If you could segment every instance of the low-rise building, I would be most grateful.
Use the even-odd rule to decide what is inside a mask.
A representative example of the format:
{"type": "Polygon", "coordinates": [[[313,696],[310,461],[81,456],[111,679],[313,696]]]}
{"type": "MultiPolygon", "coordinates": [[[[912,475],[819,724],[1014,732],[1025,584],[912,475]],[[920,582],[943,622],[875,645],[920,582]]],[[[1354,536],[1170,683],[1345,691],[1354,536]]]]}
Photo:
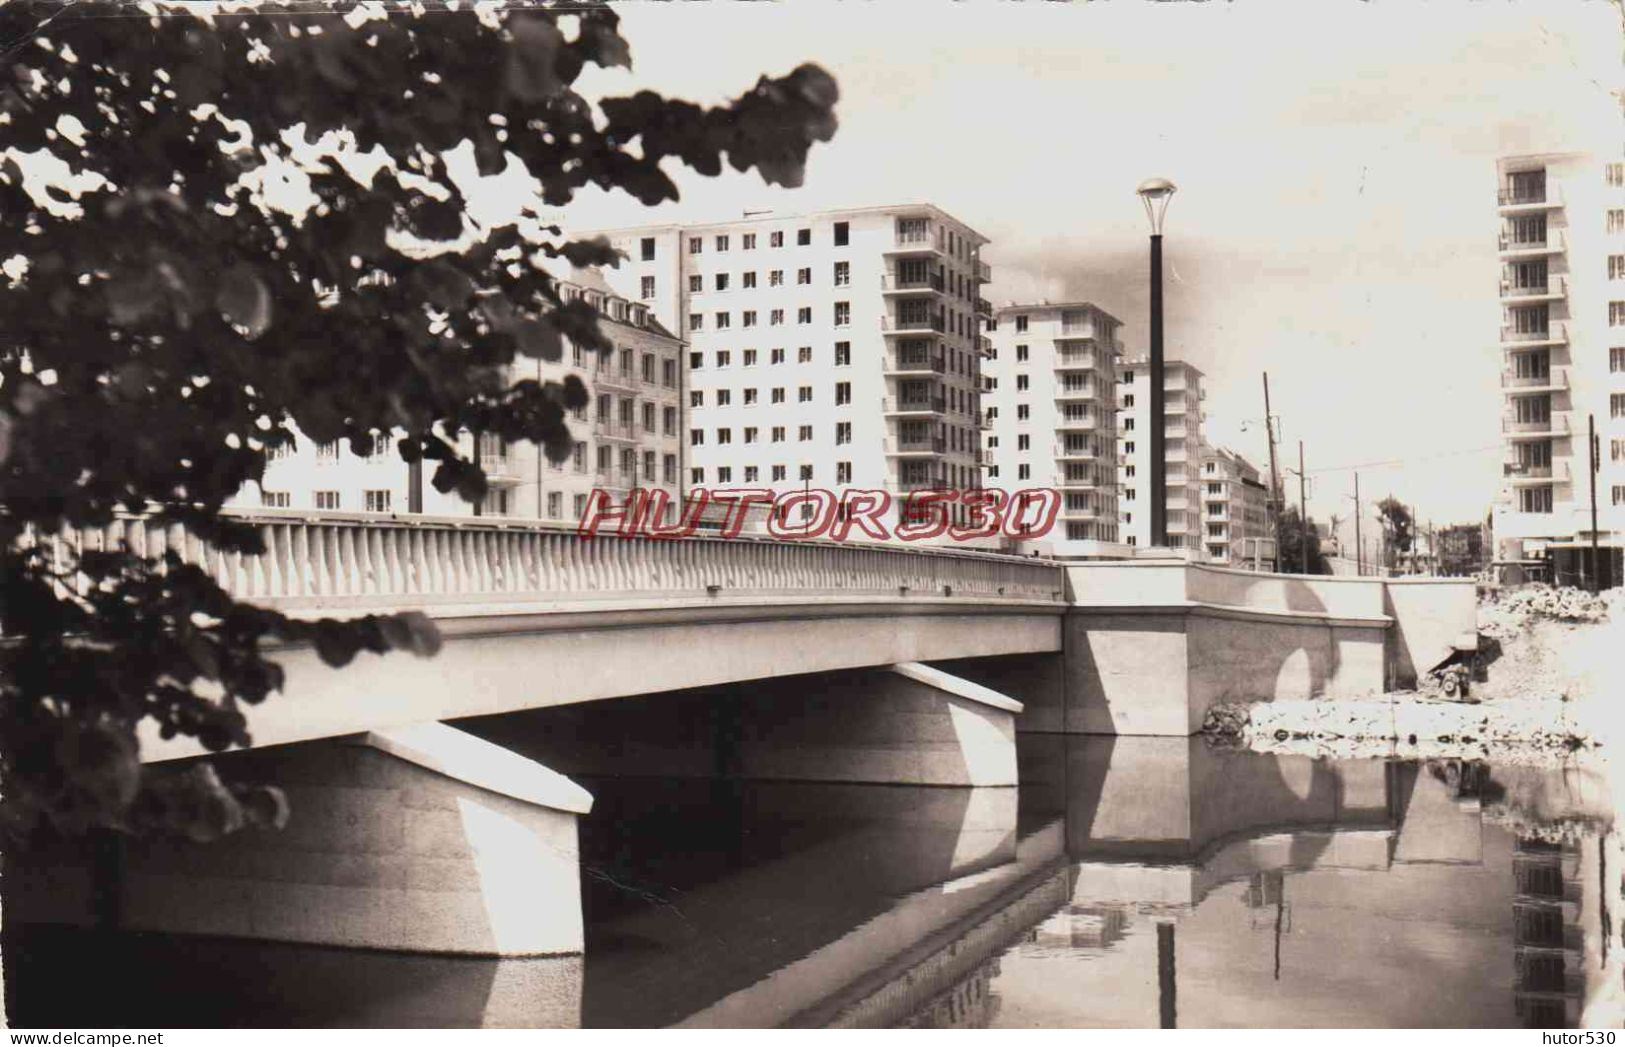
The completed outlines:
{"type": "Polygon", "coordinates": [[[1260,470],[1240,455],[1229,449],[1204,445],[1201,465],[1202,540],[1206,558],[1215,563],[1272,571],[1275,566],[1275,539],[1268,509],[1268,489],[1262,478],[1260,470]]]}
{"type": "MultiPolygon", "coordinates": [[[[1199,559],[1205,555],[1204,532],[1201,526],[1201,485],[1203,372],[1181,360],[1164,360],[1164,450],[1168,548],[1186,550],[1199,559]]],[[[1137,357],[1120,364],[1118,387],[1118,469],[1120,492],[1120,534],[1128,545],[1151,547],[1151,501],[1155,494],[1150,488],[1150,382],[1148,357],[1137,357]]]]}

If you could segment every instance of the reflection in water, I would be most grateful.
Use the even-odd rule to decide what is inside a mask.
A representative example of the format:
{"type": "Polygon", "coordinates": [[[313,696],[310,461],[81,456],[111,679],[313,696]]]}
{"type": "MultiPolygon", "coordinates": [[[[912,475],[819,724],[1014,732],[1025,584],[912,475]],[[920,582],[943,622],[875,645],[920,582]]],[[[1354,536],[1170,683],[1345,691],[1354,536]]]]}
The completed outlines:
{"type": "Polygon", "coordinates": [[[1198,740],[1022,736],[1020,790],[617,779],[588,781],[598,803],[580,828],[588,947],[583,958],[490,961],[138,935],[6,929],[7,1005],[15,1024],[427,1025],[1077,1027],[1234,1026],[1572,1026],[1603,959],[1598,838],[1609,818],[1572,773],[1466,764],[1327,760],[1213,750],[1198,740]],[[88,1001],[51,990],[90,978],[122,988],[88,1001]]]}

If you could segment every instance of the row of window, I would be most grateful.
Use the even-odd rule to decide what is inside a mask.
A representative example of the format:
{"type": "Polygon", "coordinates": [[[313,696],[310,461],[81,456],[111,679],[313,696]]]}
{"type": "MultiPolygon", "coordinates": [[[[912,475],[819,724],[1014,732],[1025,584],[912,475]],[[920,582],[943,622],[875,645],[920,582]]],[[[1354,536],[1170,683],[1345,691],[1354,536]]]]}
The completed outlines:
{"type": "MultiPolygon", "coordinates": [[[[833,324],[838,327],[851,326],[851,311],[850,302],[841,301],[833,303],[833,324]]],[[[713,330],[729,330],[732,325],[732,312],[725,310],[713,313],[713,330]]],[[[688,327],[689,331],[703,331],[705,327],[705,314],[697,312],[688,314],[688,327]]],[[[755,310],[742,310],[740,327],[750,328],[758,325],[759,312],[755,310]]],[[[786,309],[777,308],[769,311],[768,320],[769,326],[779,326],[785,323],[786,309]]],[[[797,311],[797,324],[805,325],[813,323],[813,307],[800,307],[797,311]]]]}
{"type": "MultiPolygon", "coordinates": [[[[850,238],[849,222],[841,221],[832,224],[832,241],[834,246],[847,246],[850,238]]],[[[714,234],[711,244],[716,252],[728,252],[732,245],[732,234],[714,234]]],[[[641,249],[643,260],[654,260],[656,247],[655,237],[642,239],[641,249]]],[[[755,250],[758,245],[758,233],[742,233],[740,237],[740,250],[755,250]]],[[[812,242],[812,228],[807,227],[796,230],[795,240],[796,246],[810,246],[812,242]]],[[[702,254],[705,248],[705,236],[688,237],[688,253],[693,254],[702,254]]],[[[785,231],[769,231],[767,244],[771,248],[781,248],[785,246],[785,231]]]]}
{"type": "MultiPolygon", "coordinates": [[[[363,510],[370,512],[388,512],[392,510],[392,491],[385,489],[363,490],[363,510]]],[[[314,508],[322,510],[339,510],[343,508],[340,491],[334,490],[318,490],[313,495],[314,508]]],[[[261,489],[261,505],[270,508],[291,508],[291,494],[286,490],[261,489]]]]}
{"type": "MultiPolygon", "coordinates": [[[[851,384],[843,381],[834,384],[835,405],[839,406],[850,404],[852,399],[851,384]]],[[[720,407],[732,406],[733,400],[733,389],[712,389],[712,405],[720,407]]],[[[743,406],[753,406],[759,403],[759,389],[752,387],[741,390],[742,395],[741,402],[743,406]]],[[[706,390],[693,388],[690,392],[690,405],[693,409],[706,407],[706,390]]],[[[776,405],[786,403],[787,387],[773,387],[769,389],[770,398],[769,403],[776,405]]],[[[803,385],[798,388],[798,403],[809,403],[813,401],[813,386],[803,385]]]]}
{"type": "MultiPolygon", "coordinates": [[[[832,280],[833,286],[849,286],[851,281],[849,261],[837,261],[833,263],[832,280]]],[[[725,292],[730,290],[732,274],[728,272],[717,272],[712,275],[712,291],[725,292]]],[[[758,273],[753,270],[739,272],[741,290],[752,290],[758,288],[758,273]]],[[[690,274],[688,288],[689,294],[700,294],[706,292],[705,277],[701,274],[690,274]]],[[[796,286],[809,286],[813,284],[812,267],[803,267],[796,270],[796,286]]],[[[785,270],[781,269],[768,270],[768,287],[779,287],[785,285],[785,270]]],[[[645,298],[654,297],[653,277],[643,277],[642,289],[645,298]]]]}
{"type": "MultiPolygon", "coordinates": [[[[835,464],[835,483],[840,484],[850,484],[852,480],[852,462],[838,460],[835,464]]],[[[762,475],[760,466],[742,466],[740,471],[741,482],[748,484],[761,482],[762,475]]],[[[712,473],[716,484],[728,484],[734,482],[734,469],[730,466],[717,466],[712,473]]],[[[784,464],[771,464],[769,468],[770,482],[788,482],[788,467],[784,464]]],[[[815,477],[815,467],[811,464],[803,463],[798,466],[798,480],[811,482],[815,477]]],[[[698,486],[706,484],[707,470],[703,467],[692,467],[691,472],[691,484],[698,486]]]]}

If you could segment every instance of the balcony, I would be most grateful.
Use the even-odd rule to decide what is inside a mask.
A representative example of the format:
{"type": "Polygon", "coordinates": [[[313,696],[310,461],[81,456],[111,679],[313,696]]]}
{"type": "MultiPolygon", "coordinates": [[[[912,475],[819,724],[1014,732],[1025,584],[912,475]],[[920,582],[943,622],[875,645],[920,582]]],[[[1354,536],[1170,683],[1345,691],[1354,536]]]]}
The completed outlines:
{"type": "Polygon", "coordinates": [[[1096,355],[1091,352],[1068,352],[1062,351],[1055,356],[1053,366],[1055,371],[1093,370],[1099,365],[1096,355]]]}
{"type": "Polygon", "coordinates": [[[888,360],[883,369],[883,375],[900,377],[913,376],[941,375],[945,373],[945,355],[922,354],[906,356],[888,360]]]}
{"type": "Polygon", "coordinates": [[[1568,436],[1570,431],[1569,420],[1567,413],[1555,413],[1547,420],[1522,421],[1503,418],[1502,423],[1502,432],[1513,440],[1526,439],[1559,438],[1568,436]]]}
{"type": "Polygon", "coordinates": [[[1098,520],[1104,518],[1108,515],[1105,511],[1098,507],[1087,507],[1071,508],[1063,506],[1059,514],[1063,520],[1075,521],[1098,520]]]}
{"type": "Polygon", "coordinates": [[[1165,439],[1184,439],[1188,437],[1189,431],[1185,425],[1181,424],[1179,425],[1169,425],[1165,426],[1164,433],[1165,439]]]}
{"type": "Polygon", "coordinates": [[[946,414],[946,398],[942,396],[913,398],[886,397],[883,402],[883,413],[887,415],[931,414],[946,414]]]}
{"type": "Polygon", "coordinates": [[[1067,417],[1063,416],[1056,421],[1055,425],[1056,431],[1096,432],[1101,428],[1098,416],[1074,417],[1067,417]]]}
{"type": "Polygon", "coordinates": [[[1502,326],[1500,333],[1500,343],[1503,347],[1514,348],[1525,348],[1543,345],[1560,345],[1567,344],[1566,325],[1562,323],[1550,323],[1546,329],[1517,331],[1514,327],[1502,326]]]}
{"type": "Polygon", "coordinates": [[[1502,233],[1498,239],[1499,252],[1502,257],[1520,257],[1557,254],[1566,251],[1566,237],[1562,230],[1548,229],[1545,240],[1528,240],[1514,239],[1512,234],[1502,233]]]}
{"type": "Polygon", "coordinates": [[[939,273],[910,274],[884,273],[881,277],[883,294],[918,294],[941,293],[946,288],[943,276],[939,273]]]}
{"type": "Polygon", "coordinates": [[[1560,186],[1548,185],[1532,188],[1502,188],[1498,193],[1498,208],[1501,214],[1535,213],[1544,210],[1564,207],[1560,186]]]}
{"type": "Polygon", "coordinates": [[[593,433],[597,436],[623,440],[637,440],[637,435],[635,423],[600,419],[593,422],[593,433]]]}
{"type": "Polygon", "coordinates": [[[904,317],[889,315],[882,315],[881,320],[882,331],[889,334],[902,333],[943,332],[945,328],[945,320],[943,314],[939,312],[931,315],[904,317]]]}
{"type": "Polygon", "coordinates": [[[1552,367],[1546,375],[1519,375],[1510,369],[1503,370],[1501,377],[1501,386],[1511,395],[1538,392],[1564,391],[1570,389],[1568,368],[1552,367]]]}
{"type": "Polygon", "coordinates": [[[1182,496],[1177,497],[1170,496],[1165,499],[1165,504],[1167,512],[1181,512],[1189,510],[1191,506],[1190,500],[1186,497],[1182,496]]]}
{"type": "Polygon", "coordinates": [[[951,486],[945,476],[913,476],[901,477],[897,480],[887,484],[887,488],[894,493],[906,494],[919,490],[945,489],[951,486]]]}
{"type": "Polygon", "coordinates": [[[975,313],[979,316],[985,317],[991,319],[993,315],[993,308],[990,302],[985,299],[978,297],[975,302],[975,313]]]}
{"type": "Polygon", "coordinates": [[[1559,460],[1552,463],[1537,465],[1520,462],[1503,462],[1503,476],[1512,486],[1535,485],[1543,485],[1553,483],[1569,483],[1571,478],[1568,460],[1559,460]]]}
{"type": "Polygon", "coordinates": [[[978,282],[984,283],[991,282],[991,268],[989,263],[978,260],[975,264],[976,276],[978,282]]]}
{"type": "Polygon", "coordinates": [[[897,229],[893,243],[886,253],[901,254],[934,253],[932,254],[944,254],[944,241],[941,233],[928,227],[919,229],[897,229]]]}
{"type": "Polygon", "coordinates": [[[638,378],[632,373],[623,373],[609,368],[593,373],[592,384],[597,387],[608,389],[615,389],[635,392],[641,390],[641,384],[638,378]]]}
{"type": "Polygon", "coordinates": [[[910,437],[887,436],[885,440],[885,448],[887,456],[895,457],[940,455],[946,452],[946,438],[941,436],[910,437]]]}
{"type": "Polygon", "coordinates": [[[978,416],[978,428],[983,431],[991,431],[993,427],[992,419],[985,411],[978,416]]]}
{"type": "Polygon", "coordinates": [[[985,336],[978,335],[977,338],[977,346],[980,353],[984,358],[992,358],[994,354],[994,350],[991,339],[985,336]]]}
{"type": "Polygon", "coordinates": [[[1060,491],[1076,490],[1086,490],[1093,491],[1101,488],[1102,484],[1090,477],[1063,477],[1055,482],[1053,486],[1060,491]]]}
{"type": "Polygon", "coordinates": [[[1070,446],[1064,443],[1054,444],[1053,454],[1055,461],[1097,461],[1100,457],[1098,450],[1092,449],[1086,445],[1070,446]]]}
{"type": "Polygon", "coordinates": [[[1073,384],[1061,383],[1054,389],[1053,398],[1057,403],[1084,401],[1091,401],[1099,399],[1100,395],[1093,383],[1085,383],[1073,384]]]}
{"type": "Polygon", "coordinates": [[[1566,297],[1566,277],[1559,274],[1550,274],[1544,283],[1539,285],[1516,285],[1506,280],[1501,280],[1499,293],[1502,302],[1517,303],[1561,300],[1566,297]]]}

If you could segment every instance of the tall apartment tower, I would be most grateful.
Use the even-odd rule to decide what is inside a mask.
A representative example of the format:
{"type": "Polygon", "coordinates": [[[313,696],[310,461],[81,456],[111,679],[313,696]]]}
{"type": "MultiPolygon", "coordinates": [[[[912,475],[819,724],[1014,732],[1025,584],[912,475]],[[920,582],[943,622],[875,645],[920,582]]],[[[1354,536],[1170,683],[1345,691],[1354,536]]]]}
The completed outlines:
{"type": "MultiPolygon", "coordinates": [[[[584,297],[601,312],[600,327],[616,348],[609,357],[568,343],[560,361],[548,362],[521,357],[512,366],[511,379],[559,380],[574,372],[588,388],[591,403],[568,421],[577,442],[570,460],[550,464],[537,446],[528,442],[508,444],[490,433],[482,437],[478,454],[490,488],[478,514],[579,523],[591,489],[603,488],[619,501],[633,487],[667,491],[669,517],[675,515],[682,489],[681,395],[683,374],[681,342],[658,322],[645,304],[618,297],[594,270],[562,269],[555,273],[564,299],[584,297]]],[[[317,445],[302,439],[299,447],[271,461],[259,489],[243,489],[229,504],[239,507],[268,507],[401,514],[414,511],[437,516],[472,516],[477,510],[454,493],[441,494],[429,483],[434,465],[427,462],[417,484],[389,437],[374,437],[371,454],[355,455],[344,440],[317,445]]],[[[472,457],[475,446],[466,432],[459,441],[463,453],[472,457]]]]}
{"type": "Polygon", "coordinates": [[[1055,556],[1079,559],[1124,554],[1119,546],[1116,392],[1121,322],[1091,302],[1002,305],[987,328],[994,349],[986,367],[988,431],[985,436],[989,486],[1012,491],[1028,488],[1052,488],[1061,494],[1061,507],[1053,531],[1037,542],[1055,556]]]}
{"type": "Polygon", "coordinates": [[[1591,540],[1588,416],[1595,417],[1600,455],[1596,486],[1598,540],[1605,577],[1620,585],[1621,546],[1625,544],[1625,163],[1589,153],[1504,157],[1497,166],[1499,184],[1502,426],[1504,444],[1503,485],[1493,516],[1496,560],[1533,562],[1547,557],[1557,581],[1578,585],[1591,540]]]}
{"type": "Polygon", "coordinates": [[[988,346],[978,319],[990,315],[980,288],[991,276],[979,253],[987,238],[934,206],[923,204],[833,211],[801,216],[764,215],[717,223],[623,229],[604,233],[628,258],[607,277],[688,342],[686,374],[687,485],[694,488],[757,488],[781,495],[810,488],[887,489],[898,502],[912,490],[939,487],[969,489],[981,486],[981,363],[988,346]]]}
{"type": "MultiPolygon", "coordinates": [[[[1164,367],[1165,440],[1164,445],[1168,547],[1189,550],[1200,559],[1205,553],[1201,523],[1201,471],[1203,373],[1184,361],[1166,360],[1164,367]]],[[[1120,504],[1120,533],[1127,544],[1142,547],[1152,546],[1150,501],[1154,494],[1150,489],[1150,394],[1149,358],[1139,356],[1122,364],[1117,388],[1120,504]]]]}
{"type": "Polygon", "coordinates": [[[1268,490],[1257,467],[1240,455],[1226,448],[1203,445],[1201,457],[1201,522],[1203,547],[1209,560],[1216,563],[1251,569],[1274,570],[1276,558],[1275,543],[1268,516],[1268,490]]]}

